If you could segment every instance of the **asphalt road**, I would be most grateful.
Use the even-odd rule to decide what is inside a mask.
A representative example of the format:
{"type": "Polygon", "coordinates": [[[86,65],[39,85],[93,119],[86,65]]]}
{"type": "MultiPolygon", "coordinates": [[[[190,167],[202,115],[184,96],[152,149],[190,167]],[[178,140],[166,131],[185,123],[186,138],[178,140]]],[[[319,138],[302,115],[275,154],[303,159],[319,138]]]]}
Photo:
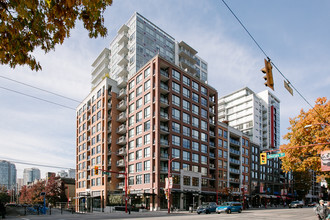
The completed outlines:
{"type": "Polygon", "coordinates": [[[167,214],[166,211],[140,213],[132,212],[131,215],[122,212],[110,213],[100,213],[78,214],[57,214],[42,216],[43,215],[11,216],[6,217],[9,219],[19,219],[23,220],[36,219],[55,219],[59,220],[88,219],[144,219],[160,219],[164,220],[169,219],[190,219],[188,220],[197,219],[233,219],[256,220],[270,220],[274,219],[289,220],[309,220],[318,219],[314,213],[312,208],[305,208],[291,209],[285,208],[287,209],[271,209],[249,210],[243,211],[242,213],[222,214],[200,214],[183,212],[167,214]]]}

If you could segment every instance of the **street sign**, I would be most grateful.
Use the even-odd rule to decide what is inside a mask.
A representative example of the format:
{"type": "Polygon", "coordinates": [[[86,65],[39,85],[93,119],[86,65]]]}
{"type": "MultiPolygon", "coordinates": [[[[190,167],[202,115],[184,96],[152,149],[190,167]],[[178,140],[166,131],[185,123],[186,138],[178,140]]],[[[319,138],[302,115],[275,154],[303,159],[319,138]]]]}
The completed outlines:
{"type": "Polygon", "coordinates": [[[291,84],[287,81],[284,81],[284,86],[291,95],[293,96],[293,90],[290,86],[289,84],[291,84]]]}
{"type": "Polygon", "coordinates": [[[284,157],[285,155],[285,153],[279,153],[277,154],[271,154],[267,155],[267,159],[276,158],[280,157],[284,157]]]}

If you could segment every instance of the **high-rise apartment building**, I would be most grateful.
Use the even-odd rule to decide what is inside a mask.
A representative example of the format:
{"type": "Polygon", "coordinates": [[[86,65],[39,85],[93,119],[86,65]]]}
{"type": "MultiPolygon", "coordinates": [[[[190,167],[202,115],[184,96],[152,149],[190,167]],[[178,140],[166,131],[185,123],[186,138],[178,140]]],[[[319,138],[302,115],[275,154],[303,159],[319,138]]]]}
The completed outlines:
{"type": "Polygon", "coordinates": [[[262,150],[274,148],[279,148],[280,142],[280,100],[267,90],[256,94],[250,88],[244,88],[220,98],[218,108],[219,115],[218,117],[219,121],[228,121],[230,126],[242,131],[250,137],[251,141],[260,146],[262,150]]]}
{"type": "Polygon", "coordinates": [[[40,170],[37,168],[25,168],[23,172],[23,177],[24,185],[26,185],[30,183],[32,183],[36,180],[39,180],[40,178],[40,170]]]}
{"type": "Polygon", "coordinates": [[[0,186],[5,186],[8,190],[15,189],[16,187],[16,165],[8,161],[2,160],[0,160],[0,186]]]}
{"type": "Polygon", "coordinates": [[[217,185],[216,145],[217,91],[207,84],[207,62],[196,55],[197,51],[184,42],[178,41],[136,12],[118,31],[118,35],[112,41],[109,48],[105,48],[93,63],[92,78],[91,82],[92,91],[77,108],[76,188],[77,210],[98,211],[109,205],[116,205],[123,202],[123,192],[127,183],[127,191],[130,195],[130,202],[136,206],[144,206],[153,210],[166,207],[164,187],[168,169],[168,161],[177,157],[181,159],[174,159],[171,164],[174,178],[173,201],[173,206],[180,208],[188,208],[194,195],[198,202],[214,199],[217,185]],[[101,170],[99,174],[95,174],[95,165],[101,170]],[[113,171],[118,173],[105,173],[104,170],[113,171]],[[125,170],[129,174],[125,183],[125,170]]]}

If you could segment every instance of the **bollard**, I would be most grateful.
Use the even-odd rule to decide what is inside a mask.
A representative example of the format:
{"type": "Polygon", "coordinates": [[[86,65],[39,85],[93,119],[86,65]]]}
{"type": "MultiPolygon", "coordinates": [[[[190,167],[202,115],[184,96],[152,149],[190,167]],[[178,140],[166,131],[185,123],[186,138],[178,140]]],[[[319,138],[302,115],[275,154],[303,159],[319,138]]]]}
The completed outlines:
{"type": "Polygon", "coordinates": [[[50,211],[49,212],[51,216],[51,205],[49,208],[50,211]]]}
{"type": "Polygon", "coordinates": [[[61,204],[61,215],[63,212],[63,208],[61,204]]]}

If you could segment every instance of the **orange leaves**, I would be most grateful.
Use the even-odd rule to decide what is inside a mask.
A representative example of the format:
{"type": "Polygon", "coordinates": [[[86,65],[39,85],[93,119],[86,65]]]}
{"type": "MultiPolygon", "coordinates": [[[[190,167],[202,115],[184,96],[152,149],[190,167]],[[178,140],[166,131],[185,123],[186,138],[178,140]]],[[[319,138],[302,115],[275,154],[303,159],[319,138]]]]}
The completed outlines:
{"type": "Polygon", "coordinates": [[[106,36],[108,30],[104,26],[103,14],[107,6],[112,5],[112,0],[97,0],[93,1],[77,0],[47,0],[43,1],[35,0],[27,0],[23,1],[9,0],[1,3],[0,8],[0,63],[10,65],[13,69],[18,65],[29,65],[31,69],[37,71],[41,69],[41,65],[36,60],[32,54],[35,48],[41,48],[46,53],[55,48],[56,44],[62,44],[66,38],[70,37],[70,30],[74,28],[76,20],[82,20],[86,29],[88,30],[90,37],[106,36]]]}
{"type": "Polygon", "coordinates": [[[330,118],[330,102],[324,97],[317,99],[314,109],[311,109],[306,112],[302,110],[300,111],[300,115],[290,120],[290,125],[289,132],[283,138],[289,141],[289,143],[280,147],[281,151],[286,153],[285,157],[282,158],[282,168],[286,171],[303,171],[311,169],[320,173],[320,151],[330,148],[330,144],[320,144],[330,142],[330,126],[329,122],[330,118]],[[296,146],[307,146],[298,148],[288,149],[296,146]]]}

